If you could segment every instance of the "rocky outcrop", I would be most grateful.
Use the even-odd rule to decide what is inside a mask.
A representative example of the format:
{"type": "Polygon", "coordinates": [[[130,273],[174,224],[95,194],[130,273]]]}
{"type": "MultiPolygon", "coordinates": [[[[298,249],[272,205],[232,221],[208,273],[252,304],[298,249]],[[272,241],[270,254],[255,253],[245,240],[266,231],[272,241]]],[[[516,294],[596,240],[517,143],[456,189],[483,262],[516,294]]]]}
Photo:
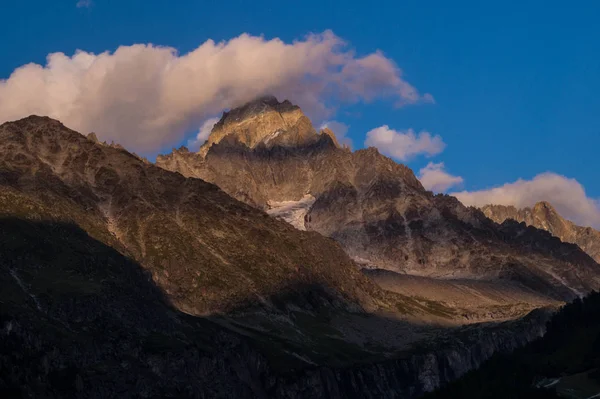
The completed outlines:
{"type": "MultiPolygon", "coordinates": [[[[600,286],[600,266],[577,247],[554,239],[545,232],[534,229],[524,231],[518,224],[497,225],[477,209],[464,207],[456,198],[427,192],[410,169],[383,156],[374,148],[351,152],[336,145],[330,135],[320,134],[317,140],[294,141],[295,133],[282,145],[248,145],[245,134],[234,127],[242,124],[246,131],[261,131],[260,138],[274,132],[269,124],[263,125],[255,113],[246,111],[257,107],[254,103],[224,115],[209,138],[203,154],[195,154],[182,149],[157,158],[157,165],[190,177],[197,177],[213,183],[235,198],[260,209],[269,210],[269,203],[297,202],[306,196],[315,197],[315,202],[306,213],[303,228],[334,238],[351,257],[366,267],[441,279],[468,279],[509,281],[555,300],[568,300],[600,286]],[[217,140],[210,137],[222,138],[223,126],[234,126],[226,131],[230,140],[217,140]],[[230,123],[231,115],[236,115],[235,124],[230,123]]],[[[272,100],[266,109],[289,108],[289,102],[279,103],[272,100]]],[[[295,118],[304,120],[298,108],[293,107],[295,118]]]]}
{"type": "MultiPolygon", "coordinates": [[[[280,103],[272,96],[265,96],[257,99],[243,106],[224,113],[222,118],[214,127],[208,139],[198,152],[203,158],[212,146],[222,141],[230,143],[239,143],[250,148],[254,148],[258,146],[269,148],[276,146],[295,146],[313,143],[320,138],[309,119],[304,115],[298,106],[292,105],[288,100],[280,103]]],[[[329,129],[326,129],[319,134],[326,134],[333,140],[335,145],[339,146],[335,137],[329,129]]]]}
{"type": "Polygon", "coordinates": [[[482,212],[489,218],[500,224],[507,220],[514,220],[539,229],[545,230],[562,241],[575,244],[598,262],[600,261],[600,232],[590,227],[577,226],[572,222],[563,218],[550,203],[543,201],[535,204],[532,208],[517,209],[515,206],[491,205],[487,205],[481,208],[482,212]]]}

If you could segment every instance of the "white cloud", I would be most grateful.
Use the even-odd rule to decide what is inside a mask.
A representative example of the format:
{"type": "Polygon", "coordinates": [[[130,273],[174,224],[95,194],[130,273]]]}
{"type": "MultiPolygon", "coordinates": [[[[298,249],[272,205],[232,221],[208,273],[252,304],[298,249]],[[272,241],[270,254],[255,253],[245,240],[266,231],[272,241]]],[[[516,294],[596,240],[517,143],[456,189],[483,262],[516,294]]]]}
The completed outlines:
{"type": "Polygon", "coordinates": [[[402,78],[402,71],[379,51],[360,58],[339,38],[329,31],[320,34],[311,34],[302,40],[286,43],[279,39],[268,40],[246,34],[218,44],[210,39],[188,54],[178,54],[174,48],[140,44],[119,47],[115,52],[96,54],[78,51],[71,57],[59,52],[48,55],[46,65],[28,64],[16,69],[7,80],[0,80],[0,122],[22,118],[31,114],[46,115],[60,120],[68,126],[84,133],[95,131],[102,140],[114,140],[135,151],[147,153],[158,150],[182,139],[184,135],[208,117],[230,107],[238,106],[258,96],[270,93],[298,104],[312,116],[325,117],[341,104],[387,98],[401,105],[432,101],[431,96],[421,94],[402,78]]]}
{"type": "Polygon", "coordinates": [[[346,145],[352,149],[352,140],[348,137],[346,135],[350,126],[338,121],[332,120],[330,121],[326,121],[322,123],[319,129],[323,129],[328,128],[333,131],[338,141],[342,145],[346,145]]]}
{"type": "Polygon", "coordinates": [[[76,7],[79,8],[89,8],[93,5],[93,1],[91,0],[80,0],[76,3],[76,7]]]}
{"type": "Polygon", "coordinates": [[[370,146],[377,147],[381,153],[402,161],[406,161],[415,155],[420,154],[431,156],[441,153],[445,149],[445,144],[439,135],[432,136],[429,132],[422,131],[417,134],[411,129],[404,131],[398,131],[391,129],[386,125],[368,131],[365,143],[366,146],[370,146]]]}
{"type": "Polygon", "coordinates": [[[419,179],[424,187],[428,190],[436,192],[445,192],[451,187],[459,185],[463,183],[463,178],[459,176],[453,176],[444,170],[444,163],[437,163],[429,162],[426,166],[419,171],[419,179]]]}
{"type": "Polygon", "coordinates": [[[577,180],[549,172],[536,175],[532,180],[519,179],[515,182],[506,184],[502,186],[485,190],[470,192],[465,191],[452,194],[458,198],[463,204],[481,207],[487,204],[513,205],[519,208],[530,207],[541,201],[546,201],[553,205],[560,215],[580,225],[600,228],[600,211],[599,202],[595,199],[588,197],[583,186],[577,180]]]}
{"type": "Polygon", "coordinates": [[[188,141],[187,146],[190,151],[196,152],[200,147],[208,138],[214,126],[221,119],[218,117],[208,118],[205,122],[203,122],[196,136],[188,141]]]}

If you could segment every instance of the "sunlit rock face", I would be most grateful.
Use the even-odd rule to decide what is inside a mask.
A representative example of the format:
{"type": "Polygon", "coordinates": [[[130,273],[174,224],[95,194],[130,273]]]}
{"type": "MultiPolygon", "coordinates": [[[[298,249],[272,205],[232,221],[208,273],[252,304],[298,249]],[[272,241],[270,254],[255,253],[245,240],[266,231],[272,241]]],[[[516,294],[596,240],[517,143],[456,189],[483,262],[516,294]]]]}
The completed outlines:
{"type": "Polygon", "coordinates": [[[261,145],[267,148],[275,146],[295,146],[309,144],[318,140],[318,135],[311,122],[302,112],[298,106],[293,105],[288,101],[279,103],[275,97],[268,96],[257,99],[241,107],[225,113],[221,119],[214,127],[208,139],[198,152],[204,158],[212,145],[225,141],[232,143],[239,143],[251,149],[261,145]]]}
{"type": "Polygon", "coordinates": [[[225,113],[198,154],[181,149],[157,158],[157,166],[214,183],[230,195],[257,208],[270,212],[270,203],[300,202],[308,194],[315,199],[306,212],[303,225],[295,222],[296,226],[321,233],[338,241],[349,255],[371,269],[385,269],[394,272],[439,279],[502,280],[522,290],[535,292],[556,300],[569,300],[600,286],[600,266],[576,246],[564,243],[544,231],[509,222],[499,225],[475,208],[467,208],[455,198],[447,195],[435,195],[425,190],[411,169],[381,155],[374,147],[353,152],[346,148],[340,148],[331,132],[316,132],[298,107],[267,97],[225,113]]]}
{"type": "Polygon", "coordinates": [[[529,226],[531,226],[548,231],[549,233],[565,242],[576,244],[589,255],[598,262],[600,261],[600,232],[590,227],[586,227],[578,226],[562,217],[550,203],[543,201],[535,204],[532,208],[517,209],[515,206],[491,205],[487,205],[481,208],[482,212],[489,218],[499,223],[503,223],[506,220],[514,220],[518,222],[523,222],[529,226]]]}

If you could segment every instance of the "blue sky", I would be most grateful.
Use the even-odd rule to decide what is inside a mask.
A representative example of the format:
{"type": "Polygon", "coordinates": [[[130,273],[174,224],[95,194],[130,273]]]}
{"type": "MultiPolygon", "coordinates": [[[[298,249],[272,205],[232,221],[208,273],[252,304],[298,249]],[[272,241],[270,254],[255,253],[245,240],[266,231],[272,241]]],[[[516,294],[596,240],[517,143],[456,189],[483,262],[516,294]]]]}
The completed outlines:
{"type": "Polygon", "coordinates": [[[261,1],[181,1],[96,0],[88,7],[76,7],[77,0],[44,1],[5,0],[2,7],[5,17],[0,25],[0,78],[5,79],[18,67],[31,62],[43,65],[47,54],[60,51],[70,56],[78,49],[98,53],[137,43],[150,43],[174,47],[182,54],[193,50],[208,39],[223,41],[247,33],[268,39],[279,38],[287,43],[303,38],[307,33],[331,30],[361,56],[379,49],[403,70],[403,78],[422,93],[432,93],[436,104],[416,104],[398,108],[387,99],[341,106],[334,119],[349,125],[348,135],[356,148],[362,148],[367,131],[383,125],[402,132],[409,128],[441,136],[446,146],[443,152],[432,157],[416,156],[405,162],[417,172],[429,162],[444,162],[447,171],[464,179],[461,189],[473,191],[533,177],[548,171],[576,179],[592,199],[600,197],[600,182],[597,178],[600,162],[597,152],[600,140],[600,2],[517,1],[495,2],[401,1],[377,2],[347,1],[343,2],[307,1],[293,3],[261,1]]]}

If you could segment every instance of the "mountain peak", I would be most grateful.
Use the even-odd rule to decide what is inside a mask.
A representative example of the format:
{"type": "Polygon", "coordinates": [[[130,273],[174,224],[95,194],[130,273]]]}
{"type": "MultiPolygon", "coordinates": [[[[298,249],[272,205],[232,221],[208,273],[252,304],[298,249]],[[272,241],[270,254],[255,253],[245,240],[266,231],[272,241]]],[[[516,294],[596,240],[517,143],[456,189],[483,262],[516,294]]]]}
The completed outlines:
{"type": "MultiPolygon", "coordinates": [[[[219,121],[213,128],[206,142],[199,150],[200,156],[205,157],[212,146],[219,143],[228,144],[241,144],[251,149],[261,146],[269,148],[275,146],[292,147],[305,145],[317,142],[321,136],[314,128],[309,118],[305,116],[301,109],[287,100],[281,102],[275,97],[271,95],[265,95],[257,98],[241,106],[224,113],[219,121]]],[[[340,147],[332,131],[321,132],[330,137],[334,145],[340,147]]]]}
{"type": "Polygon", "coordinates": [[[324,134],[330,137],[332,141],[336,147],[340,147],[340,145],[335,135],[335,134],[330,128],[326,127],[321,130],[321,134],[324,134]]]}
{"type": "Polygon", "coordinates": [[[556,213],[555,209],[549,202],[545,201],[542,201],[538,202],[534,205],[533,210],[535,212],[549,212],[556,213]]]}
{"type": "Polygon", "coordinates": [[[0,125],[1,126],[7,125],[28,126],[30,127],[44,125],[58,125],[62,126],[62,123],[59,121],[46,116],[31,115],[15,121],[10,121],[0,125]]]}
{"type": "Polygon", "coordinates": [[[286,100],[280,103],[274,95],[266,95],[265,96],[261,96],[239,107],[231,109],[230,111],[224,113],[221,119],[217,125],[220,123],[233,122],[238,122],[251,117],[271,111],[282,113],[297,111],[301,111],[299,107],[286,100]]]}

